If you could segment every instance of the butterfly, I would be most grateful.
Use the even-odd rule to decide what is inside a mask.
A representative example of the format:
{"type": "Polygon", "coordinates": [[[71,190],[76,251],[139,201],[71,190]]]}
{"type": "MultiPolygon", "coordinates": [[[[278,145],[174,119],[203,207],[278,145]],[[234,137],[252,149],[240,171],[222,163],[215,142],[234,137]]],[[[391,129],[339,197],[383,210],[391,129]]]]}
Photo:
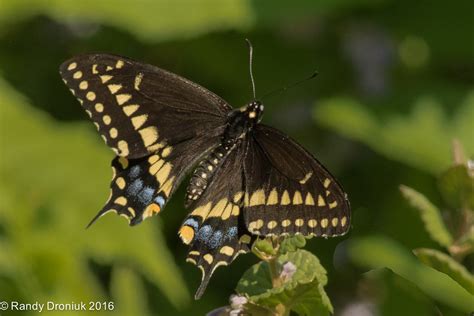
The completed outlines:
{"type": "Polygon", "coordinates": [[[186,175],[191,174],[186,192],[184,206],[189,211],[179,230],[180,239],[190,248],[186,260],[202,269],[202,280],[195,297],[200,298],[217,266],[230,264],[239,254],[249,252],[254,239],[272,236],[295,235],[332,237],[345,234],[350,226],[350,208],[347,196],[338,182],[307,150],[279,130],[260,123],[265,106],[256,98],[243,107],[234,109],[223,99],[197,84],[172,73],[151,65],[140,63],[124,57],[107,54],[88,54],[74,57],[60,65],[60,75],[90,117],[104,141],[117,155],[111,162],[113,173],[110,195],[104,207],[92,220],[89,226],[106,213],[113,212],[126,218],[130,225],[136,225],[148,218],[161,212],[186,175]]]}

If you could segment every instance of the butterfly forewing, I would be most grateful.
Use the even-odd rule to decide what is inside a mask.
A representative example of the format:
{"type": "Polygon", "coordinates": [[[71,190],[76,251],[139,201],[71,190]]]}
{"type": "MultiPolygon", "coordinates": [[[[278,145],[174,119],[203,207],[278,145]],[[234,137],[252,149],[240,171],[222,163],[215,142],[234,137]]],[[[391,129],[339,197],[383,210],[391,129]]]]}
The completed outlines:
{"type": "Polygon", "coordinates": [[[110,211],[114,211],[127,217],[131,224],[137,224],[145,218],[160,211],[185,174],[201,156],[218,144],[225,125],[226,113],[230,107],[220,98],[196,84],[153,66],[139,63],[123,57],[103,54],[77,56],[62,64],[60,70],[63,79],[89,115],[105,141],[121,158],[116,158],[112,164],[114,175],[111,184],[111,195],[105,206],[93,220],[110,211]]]}
{"type": "Polygon", "coordinates": [[[264,125],[258,125],[251,139],[249,137],[247,155],[245,161],[245,177],[246,189],[243,212],[246,225],[252,234],[263,236],[300,233],[304,235],[329,236],[341,235],[348,231],[350,220],[350,210],[349,203],[342,188],[324,167],[297,143],[275,129],[264,125]]]}
{"type": "Polygon", "coordinates": [[[109,147],[113,149],[117,155],[129,158],[137,158],[146,156],[162,148],[208,132],[224,125],[226,112],[231,108],[226,102],[198,85],[178,76],[153,66],[139,63],[123,57],[102,54],[78,56],[62,64],[60,70],[63,79],[73,93],[78,99],[92,120],[109,147]]]}

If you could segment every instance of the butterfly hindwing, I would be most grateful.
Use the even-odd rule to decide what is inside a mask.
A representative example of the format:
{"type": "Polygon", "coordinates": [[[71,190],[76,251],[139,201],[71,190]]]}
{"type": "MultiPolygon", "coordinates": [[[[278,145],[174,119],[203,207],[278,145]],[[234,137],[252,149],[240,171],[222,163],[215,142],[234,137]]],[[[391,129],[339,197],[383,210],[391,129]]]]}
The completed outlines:
{"type": "Polygon", "coordinates": [[[244,191],[242,158],[244,153],[243,144],[239,143],[228,155],[224,157],[222,162],[213,173],[211,181],[199,199],[189,206],[191,212],[185,220],[179,232],[181,238],[183,242],[190,245],[187,261],[193,263],[202,270],[202,282],[196,294],[196,298],[200,297],[204,291],[213,273],[218,266],[230,264],[240,253],[248,252],[253,239],[245,226],[241,212],[241,208],[244,191]]]}
{"type": "Polygon", "coordinates": [[[212,275],[217,267],[229,265],[240,254],[249,252],[254,237],[250,235],[240,217],[232,217],[225,220],[218,218],[210,218],[205,220],[199,231],[195,241],[190,248],[186,261],[194,264],[202,271],[202,278],[201,283],[195,294],[196,299],[200,298],[204,292],[212,275]]]}
{"type": "Polygon", "coordinates": [[[285,135],[277,130],[267,126],[259,124],[248,142],[248,150],[244,165],[246,189],[243,212],[246,225],[252,234],[263,236],[289,234],[296,234],[322,236],[336,236],[346,233],[350,224],[350,207],[346,195],[339,184],[323,166],[302,147],[285,135]]]}
{"type": "Polygon", "coordinates": [[[89,225],[96,221],[95,220],[109,212],[113,212],[125,217],[131,226],[137,223],[144,218],[159,213],[166,203],[172,187],[173,178],[167,179],[160,189],[160,184],[155,176],[149,172],[150,167],[157,163],[161,163],[162,177],[167,176],[165,173],[170,173],[165,166],[164,161],[159,162],[158,155],[130,160],[129,160],[123,157],[116,157],[112,162],[113,177],[111,183],[111,189],[109,198],[102,210],[96,216],[89,225]]]}
{"type": "Polygon", "coordinates": [[[146,156],[162,148],[211,131],[225,124],[226,114],[230,107],[225,101],[195,83],[153,66],[136,62],[126,58],[107,54],[93,54],[78,56],[62,64],[60,68],[61,76],[71,91],[78,99],[96,126],[108,146],[112,148],[118,156],[130,158],[137,158],[146,156]]]}
{"type": "Polygon", "coordinates": [[[167,146],[146,157],[134,159],[128,159],[124,157],[116,157],[112,162],[113,178],[111,182],[111,192],[107,203],[92,221],[91,224],[101,216],[110,211],[115,212],[128,218],[130,225],[135,225],[147,218],[160,212],[181,181],[186,172],[204,155],[210,151],[219,140],[219,134],[215,135],[203,135],[180,143],[174,146],[167,146]]]}

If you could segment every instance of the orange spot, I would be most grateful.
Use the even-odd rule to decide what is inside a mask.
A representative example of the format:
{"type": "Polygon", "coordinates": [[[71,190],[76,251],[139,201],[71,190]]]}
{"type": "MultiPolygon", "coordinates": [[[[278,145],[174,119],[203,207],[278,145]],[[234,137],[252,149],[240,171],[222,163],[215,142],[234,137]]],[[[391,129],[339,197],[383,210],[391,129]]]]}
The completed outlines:
{"type": "Polygon", "coordinates": [[[179,231],[179,235],[183,242],[184,243],[188,245],[193,240],[194,236],[194,230],[192,227],[185,225],[186,226],[182,226],[179,231]]]}
{"type": "Polygon", "coordinates": [[[159,213],[161,210],[160,206],[158,204],[154,203],[148,205],[143,214],[143,217],[144,219],[159,213]]]}

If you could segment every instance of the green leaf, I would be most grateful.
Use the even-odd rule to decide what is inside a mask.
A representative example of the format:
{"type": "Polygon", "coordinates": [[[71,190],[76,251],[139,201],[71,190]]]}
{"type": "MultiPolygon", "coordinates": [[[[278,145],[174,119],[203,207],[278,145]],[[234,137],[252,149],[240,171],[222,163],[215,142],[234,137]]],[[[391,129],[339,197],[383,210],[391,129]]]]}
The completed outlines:
{"type": "Polygon", "coordinates": [[[276,254],[276,250],[275,250],[271,241],[272,240],[266,239],[257,239],[254,243],[252,247],[252,251],[260,258],[264,260],[265,256],[272,256],[276,254]]]}
{"type": "Polygon", "coordinates": [[[246,29],[253,23],[254,15],[248,1],[242,0],[213,0],[187,1],[179,0],[171,2],[164,0],[142,0],[138,1],[118,0],[111,1],[105,0],[84,0],[80,1],[68,0],[1,0],[0,5],[0,30],[19,20],[38,15],[47,15],[61,22],[73,24],[78,23],[99,23],[116,27],[126,30],[147,41],[154,41],[174,38],[194,36],[215,30],[230,29],[246,29]],[[192,14],[183,14],[183,12],[192,12],[192,14]]]}
{"type": "Polygon", "coordinates": [[[436,174],[441,170],[448,168],[451,164],[450,149],[451,140],[455,138],[459,139],[468,153],[474,152],[474,137],[472,137],[472,123],[474,119],[474,92],[470,91],[462,105],[455,107],[456,111],[453,116],[449,116],[443,112],[441,104],[431,97],[420,97],[415,103],[411,114],[397,117],[393,115],[380,119],[366,107],[354,99],[348,98],[334,98],[321,101],[314,107],[313,117],[319,124],[334,130],[349,138],[362,142],[390,159],[394,159],[423,170],[436,174]]]}
{"type": "Polygon", "coordinates": [[[326,0],[315,1],[311,0],[298,0],[290,2],[283,0],[274,0],[270,1],[266,0],[261,1],[253,1],[253,4],[260,20],[261,20],[265,23],[282,23],[282,21],[300,20],[304,17],[318,15],[325,15],[355,8],[359,9],[370,8],[381,5],[387,1],[383,0],[340,0],[336,1],[326,0]]]}
{"type": "Polygon", "coordinates": [[[277,258],[279,271],[284,263],[290,261],[297,267],[296,271],[290,280],[288,280],[278,287],[273,288],[268,262],[261,262],[255,265],[245,272],[237,287],[237,292],[249,295],[250,301],[258,305],[271,308],[275,308],[279,303],[301,315],[329,315],[333,310],[331,303],[325,292],[324,287],[327,283],[326,271],[319,262],[318,258],[311,253],[301,249],[295,252],[290,252],[277,258]]]}
{"type": "MultiPolygon", "coordinates": [[[[0,275],[10,279],[25,299],[62,301],[95,300],[105,297],[105,292],[100,281],[90,268],[89,261],[112,267],[121,262],[128,262],[130,267],[151,281],[176,307],[186,303],[189,299],[186,286],[162,235],[157,222],[158,218],[146,222],[135,228],[128,227],[123,219],[117,216],[107,215],[87,231],[83,228],[102,206],[108,194],[108,187],[111,175],[110,161],[113,156],[89,124],[61,124],[27,104],[26,100],[0,78],[0,116],[2,120],[0,127],[0,222],[4,229],[0,251],[14,266],[0,266],[0,275]]],[[[0,297],[7,295],[8,289],[0,288],[0,297]]]]}
{"type": "Polygon", "coordinates": [[[151,314],[147,306],[147,294],[143,284],[134,271],[128,268],[118,267],[113,270],[111,285],[111,291],[115,306],[114,313],[127,316],[142,315],[146,316],[151,314]]]}
{"type": "Polygon", "coordinates": [[[462,286],[469,292],[474,295],[474,276],[462,265],[452,258],[446,254],[439,251],[432,249],[420,248],[414,250],[415,255],[419,258],[421,262],[435,269],[448,275],[462,286]]]}
{"type": "Polygon", "coordinates": [[[420,211],[421,218],[425,225],[425,228],[433,240],[437,242],[444,247],[448,247],[452,245],[453,239],[445,226],[441,216],[440,212],[437,207],[430,202],[424,195],[407,186],[401,185],[400,188],[401,192],[407,201],[415,208],[420,211]]]}
{"type": "Polygon", "coordinates": [[[306,239],[304,236],[300,235],[294,235],[296,236],[287,237],[282,241],[280,245],[279,252],[281,254],[285,254],[288,252],[293,252],[300,248],[303,248],[306,244],[306,239]]]}
{"type": "Polygon", "coordinates": [[[438,181],[438,186],[441,194],[444,200],[449,207],[454,210],[460,211],[464,208],[468,208],[474,211],[474,178],[470,176],[466,165],[456,165],[443,172],[438,181]]]}
{"type": "Polygon", "coordinates": [[[258,304],[251,302],[247,302],[249,303],[245,304],[245,313],[246,311],[249,315],[256,316],[273,316],[275,315],[272,310],[269,309],[258,305],[258,304]]]}
{"type": "Polygon", "coordinates": [[[459,311],[466,312],[472,312],[474,309],[474,297],[464,288],[450,277],[443,273],[429,267],[419,262],[411,252],[392,240],[381,236],[378,237],[373,236],[351,241],[348,248],[350,256],[355,263],[373,269],[383,268],[386,267],[402,277],[410,281],[428,296],[459,311]]]}
{"type": "Polygon", "coordinates": [[[472,251],[473,249],[474,251],[474,225],[471,225],[471,226],[465,234],[461,237],[457,243],[458,246],[461,247],[470,247],[472,251]]]}

